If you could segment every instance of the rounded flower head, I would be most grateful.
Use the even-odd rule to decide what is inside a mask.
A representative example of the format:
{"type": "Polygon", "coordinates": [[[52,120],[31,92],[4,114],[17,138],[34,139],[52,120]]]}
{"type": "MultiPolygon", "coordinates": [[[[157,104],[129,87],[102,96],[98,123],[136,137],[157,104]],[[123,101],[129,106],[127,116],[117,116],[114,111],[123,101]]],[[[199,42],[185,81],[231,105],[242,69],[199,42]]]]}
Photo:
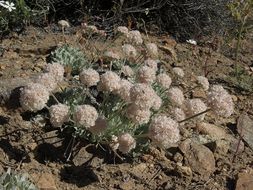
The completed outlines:
{"type": "Polygon", "coordinates": [[[225,117],[229,117],[234,111],[234,104],[231,95],[220,85],[213,85],[209,90],[207,100],[208,100],[208,104],[214,113],[220,116],[225,117]]]}
{"type": "Polygon", "coordinates": [[[148,123],[150,119],[151,113],[149,109],[140,109],[137,105],[133,104],[131,104],[130,106],[129,104],[127,111],[127,115],[126,115],[128,119],[129,119],[134,123],[140,125],[148,123]]]}
{"type": "Polygon", "coordinates": [[[83,69],[81,73],[80,72],[79,76],[81,83],[88,87],[97,85],[98,81],[99,83],[100,78],[99,74],[96,70],[92,69],[83,69]]]}
{"type": "Polygon", "coordinates": [[[138,45],[142,44],[143,42],[143,40],[141,34],[138,30],[134,30],[130,31],[128,36],[130,41],[131,41],[131,43],[138,45]]]}
{"type": "Polygon", "coordinates": [[[130,90],[130,95],[131,101],[141,109],[149,109],[153,106],[154,102],[154,98],[156,94],[152,87],[146,84],[142,83],[136,83],[130,90]]]}
{"type": "Polygon", "coordinates": [[[120,87],[120,83],[121,79],[120,78],[116,73],[111,71],[107,71],[107,72],[101,75],[101,81],[100,79],[101,88],[107,91],[112,92],[118,90],[120,87]]]}
{"type": "Polygon", "coordinates": [[[95,125],[90,127],[89,130],[92,134],[97,135],[98,135],[105,131],[107,127],[107,123],[106,119],[104,119],[100,117],[95,121],[95,125]]]}
{"type": "Polygon", "coordinates": [[[168,117],[164,116],[157,116],[153,118],[150,124],[149,133],[149,137],[152,141],[155,144],[160,147],[167,148],[168,148],[176,144],[180,139],[180,132],[178,127],[178,123],[174,120],[168,117]]]}
{"type": "Polygon", "coordinates": [[[155,70],[147,66],[142,66],[138,71],[137,75],[138,81],[138,82],[143,83],[151,84],[155,81],[156,77],[156,73],[155,70]]]}
{"type": "Polygon", "coordinates": [[[134,75],[134,72],[130,66],[126,65],[124,67],[123,65],[121,69],[121,73],[123,73],[126,77],[130,77],[134,75]]]}
{"type": "Polygon", "coordinates": [[[204,90],[207,91],[209,88],[209,82],[207,78],[203,76],[198,76],[197,78],[197,82],[201,85],[204,90]]]}
{"type": "Polygon", "coordinates": [[[40,75],[36,78],[35,82],[41,84],[47,88],[49,92],[54,91],[57,87],[57,81],[56,83],[55,79],[51,73],[44,73],[40,75]]]}
{"type": "Polygon", "coordinates": [[[173,71],[178,77],[183,78],[184,77],[184,73],[183,69],[182,69],[179,67],[175,67],[174,66],[173,71]]]}
{"type": "Polygon", "coordinates": [[[154,43],[147,43],[146,46],[147,52],[149,56],[154,57],[158,57],[158,48],[156,44],[154,43]]]}
{"type": "Polygon", "coordinates": [[[126,57],[129,58],[135,58],[137,56],[137,52],[135,48],[131,45],[130,44],[126,44],[122,46],[123,51],[126,57]]]}
{"type": "Polygon", "coordinates": [[[116,32],[127,37],[128,37],[128,35],[129,31],[127,27],[123,26],[119,26],[118,28],[117,26],[116,32]]]}
{"type": "Polygon", "coordinates": [[[184,120],[186,117],[184,111],[180,108],[176,108],[172,111],[172,115],[173,115],[175,120],[179,122],[180,121],[184,120]]]}
{"type": "Polygon", "coordinates": [[[154,102],[152,108],[156,111],[157,111],[161,108],[162,104],[163,103],[161,98],[156,94],[154,96],[154,102]]]}
{"type": "Polygon", "coordinates": [[[148,59],[144,61],[144,65],[145,65],[155,70],[156,72],[158,70],[157,65],[157,61],[152,59],[148,59]]]}
{"type": "Polygon", "coordinates": [[[172,82],[171,78],[169,77],[170,76],[164,73],[160,73],[162,74],[158,74],[156,79],[159,85],[160,84],[163,88],[168,89],[169,89],[170,86],[172,82]]]}
{"type": "MultiPolygon", "coordinates": [[[[195,99],[190,99],[185,102],[185,111],[187,116],[190,117],[200,113],[207,110],[207,106],[205,104],[202,100],[198,98],[193,98],[195,99]]],[[[204,120],[205,114],[200,115],[195,118],[199,120],[204,120]]]]}
{"type": "Polygon", "coordinates": [[[80,105],[76,107],[74,114],[74,121],[80,125],[81,125],[86,128],[90,128],[90,127],[95,125],[95,121],[96,121],[98,117],[98,113],[96,109],[92,106],[88,105],[80,105]]]}
{"type": "Polygon", "coordinates": [[[128,102],[130,102],[130,89],[131,89],[133,85],[130,81],[123,79],[122,79],[120,83],[121,84],[119,89],[116,92],[120,97],[121,98],[125,101],[128,102]]]}
{"type": "Polygon", "coordinates": [[[20,98],[20,103],[22,108],[27,111],[37,111],[43,109],[46,105],[46,104],[49,99],[49,93],[46,87],[41,84],[35,83],[31,83],[21,89],[20,98]]]}
{"type": "Polygon", "coordinates": [[[56,104],[58,105],[54,105],[50,107],[49,112],[50,116],[50,120],[51,124],[55,127],[60,127],[64,124],[63,123],[68,121],[69,117],[69,107],[67,105],[61,104],[56,104]]]}
{"type": "Polygon", "coordinates": [[[118,147],[119,151],[120,151],[125,154],[130,152],[130,151],[136,147],[136,142],[134,138],[128,133],[125,133],[123,134],[118,137],[118,141],[119,145],[118,147]]]}
{"type": "Polygon", "coordinates": [[[64,77],[64,75],[65,69],[64,71],[64,66],[59,63],[53,63],[51,64],[47,64],[46,69],[46,71],[50,73],[54,77],[57,82],[59,82],[63,81],[64,77]]]}
{"type": "Polygon", "coordinates": [[[168,94],[169,97],[171,102],[176,105],[179,106],[181,106],[184,102],[185,100],[183,92],[177,87],[173,87],[169,89],[168,94]]]}
{"type": "Polygon", "coordinates": [[[118,60],[120,59],[120,56],[116,53],[113,51],[105,51],[104,54],[104,59],[109,61],[118,60]]]}

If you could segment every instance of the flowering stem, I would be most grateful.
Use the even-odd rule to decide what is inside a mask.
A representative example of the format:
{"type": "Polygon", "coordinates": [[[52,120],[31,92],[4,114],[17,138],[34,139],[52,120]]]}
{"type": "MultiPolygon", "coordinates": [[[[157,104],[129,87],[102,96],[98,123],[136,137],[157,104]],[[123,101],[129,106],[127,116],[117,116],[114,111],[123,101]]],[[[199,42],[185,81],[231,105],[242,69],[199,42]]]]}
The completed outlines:
{"type": "Polygon", "coordinates": [[[182,123],[189,120],[201,115],[206,113],[210,111],[212,109],[208,109],[204,111],[194,115],[185,119],[178,122],[178,123],[182,123]]]}
{"type": "Polygon", "coordinates": [[[141,134],[137,135],[134,135],[134,138],[147,138],[148,136],[148,134],[141,134]]]}
{"type": "Polygon", "coordinates": [[[57,104],[61,104],[60,103],[53,93],[51,93],[51,95],[53,98],[57,103],[57,104]]]}

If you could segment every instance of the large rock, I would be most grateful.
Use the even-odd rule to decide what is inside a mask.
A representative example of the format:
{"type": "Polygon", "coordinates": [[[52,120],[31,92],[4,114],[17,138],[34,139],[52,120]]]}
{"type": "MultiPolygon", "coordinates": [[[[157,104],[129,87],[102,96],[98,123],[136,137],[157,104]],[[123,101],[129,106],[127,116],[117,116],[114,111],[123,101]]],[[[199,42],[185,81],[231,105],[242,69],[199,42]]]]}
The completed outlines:
{"type": "Polygon", "coordinates": [[[186,165],[188,165],[191,167],[192,171],[198,174],[205,180],[207,180],[211,174],[215,171],[215,159],[213,153],[206,147],[204,145],[198,144],[194,142],[189,139],[188,138],[179,145],[179,149],[183,152],[185,159],[186,165]]]}
{"type": "Polygon", "coordinates": [[[251,148],[252,150],[253,148],[253,120],[245,113],[241,115],[238,120],[237,125],[237,131],[239,135],[240,133],[240,135],[251,148]]]}
{"type": "Polygon", "coordinates": [[[196,128],[200,133],[208,135],[212,140],[217,140],[224,139],[228,136],[227,135],[226,131],[222,128],[215,125],[203,122],[201,122],[196,125],[196,128]]]}
{"type": "Polygon", "coordinates": [[[243,172],[238,174],[238,179],[236,185],[236,190],[252,190],[253,188],[253,173],[249,173],[243,172]]]}
{"type": "Polygon", "coordinates": [[[227,133],[226,130],[213,124],[205,123],[206,122],[201,122],[196,125],[196,130],[197,130],[201,133],[209,136],[212,141],[215,142],[215,149],[214,147],[215,152],[226,154],[228,151],[228,150],[239,153],[243,151],[244,149],[244,145],[243,141],[238,138],[236,138],[232,135],[227,133]]]}

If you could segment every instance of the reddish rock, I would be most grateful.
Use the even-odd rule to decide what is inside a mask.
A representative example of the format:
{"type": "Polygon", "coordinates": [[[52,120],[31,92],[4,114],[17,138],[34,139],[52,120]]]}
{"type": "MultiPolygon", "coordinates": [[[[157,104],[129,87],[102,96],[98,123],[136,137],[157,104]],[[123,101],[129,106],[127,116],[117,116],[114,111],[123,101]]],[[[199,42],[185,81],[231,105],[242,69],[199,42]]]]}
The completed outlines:
{"type": "Polygon", "coordinates": [[[180,150],[183,152],[186,164],[187,165],[189,165],[193,172],[194,172],[200,175],[203,179],[203,180],[207,180],[211,174],[215,171],[215,159],[213,153],[208,148],[203,145],[193,142],[189,139],[184,140],[179,146],[180,150]]]}
{"type": "Polygon", "coordinates": [[[238,175],[238,179],[236,185],[236,190],[252,190],[253,188],[253,175],[252,173],[248,173],[244,172],[243,173],[239,173],[238,175]]]}

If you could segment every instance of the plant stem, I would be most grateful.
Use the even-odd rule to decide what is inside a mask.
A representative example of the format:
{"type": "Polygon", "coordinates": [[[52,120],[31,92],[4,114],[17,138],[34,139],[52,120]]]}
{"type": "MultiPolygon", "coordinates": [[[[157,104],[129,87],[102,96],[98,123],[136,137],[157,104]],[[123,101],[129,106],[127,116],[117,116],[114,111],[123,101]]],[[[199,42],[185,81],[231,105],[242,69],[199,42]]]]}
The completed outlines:
{"type": "Polygon", "coordinates": [[[206,113],[210,111],[212,109],[208,109],[204,111],[194,115],[185,119],[178,122],[178,123],[182,123],[189,120],[201,115],[206,113]]]}
{"type": "Polygon", "coordinates": [[[242,34],[244,27],[246,19],[247,18],[244,18],[242,23],[241,24],[239,29],[239,33],[238,35],[236,47],[235,58],[235,65],[236,63],[235,68],[235,69],[237,80],[239,76],[238,77],[239,73],[238,60],[239,50],[241,46],[241,40],[242,34]]]}

